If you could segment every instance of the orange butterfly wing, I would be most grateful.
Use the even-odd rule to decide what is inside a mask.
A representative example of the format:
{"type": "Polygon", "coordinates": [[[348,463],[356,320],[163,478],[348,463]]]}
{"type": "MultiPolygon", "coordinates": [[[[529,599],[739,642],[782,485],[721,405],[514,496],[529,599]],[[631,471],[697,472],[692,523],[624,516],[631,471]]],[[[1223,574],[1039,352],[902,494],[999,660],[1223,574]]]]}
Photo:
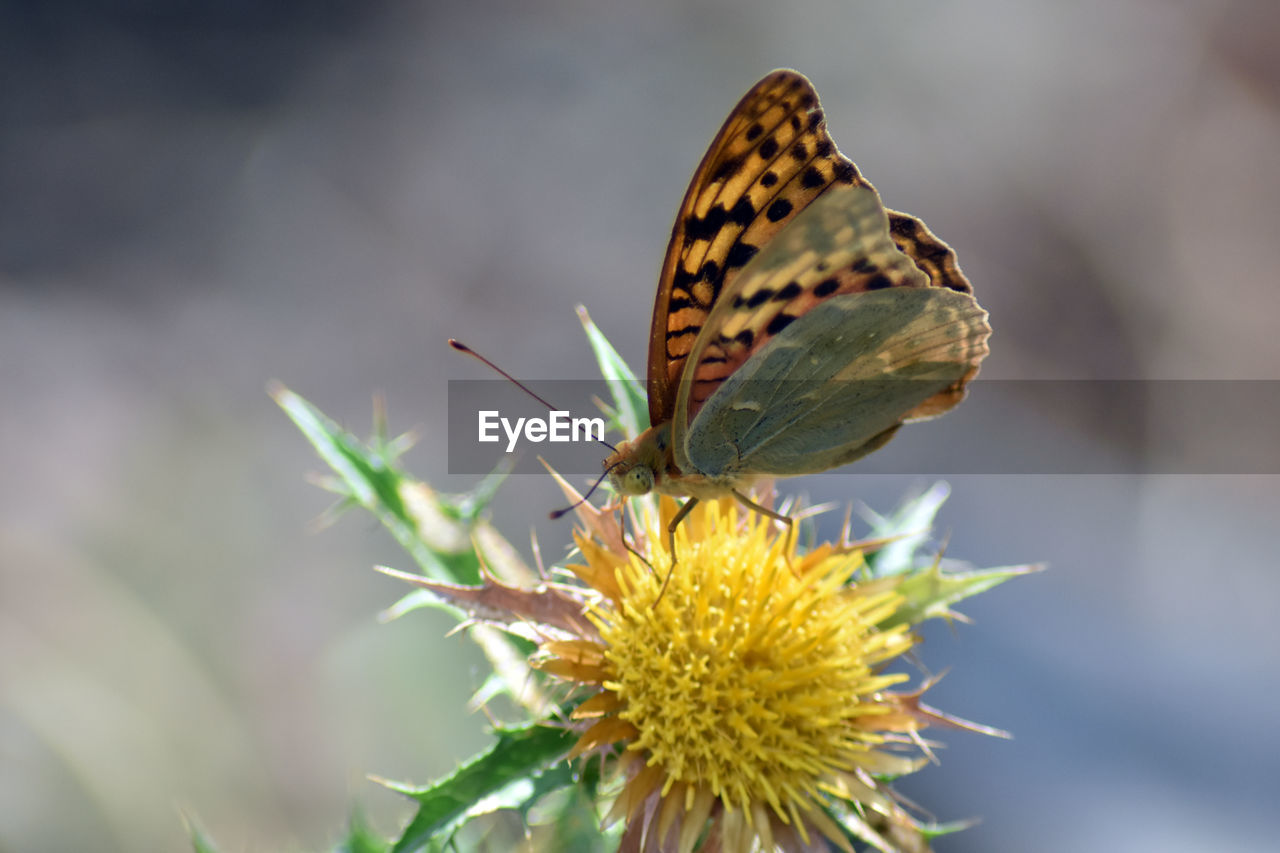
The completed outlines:
{"type": "Polygon", "coordinates": [[[855,183],[859,177],[853,164],[839,154],[827,132],[815,89],[803,75],[789,70],[775,71],[756,84],[732,110],[696,171],[677,214],[660,279],[651,330],[648,367],[650,417],[652,426],[670,420],[674,413],[675,393],[685,361],[713,305],[744,264],[802,209],[834,182],[855,183]]]}
{"type": "MultiPolygon", "coordinates": [[[[660,278],[651,329],[648,363],[649,422],[654,426],[673,419],[677,391],[688,357],[721,295],[731,291],[736,274],[794,217],[833,185],[870,185],[838,150],[830,137],[816,91],[806,77],[792,70],[778,70],[761,79],[734,107],[697,168],[677,215],[660,278]]],[[[796,292],[737,295],[744,309],[751,311],[750,334],[708,343],[695,376],[704,400],[718,383],[768,341],[780,315],[796,316],[826,297],[889,285],[863,262],[825,277],[819,286],[796,292]]],[[[929,284],[968,293],[972,290],[955,261],[954,253],[914,217],[888,210],[892,240],[929,277],[929,284]]],[[[944,401],[941,394],[907,416],[917,418],[946,411],[963,396],[963,380],[944,401]]]]}

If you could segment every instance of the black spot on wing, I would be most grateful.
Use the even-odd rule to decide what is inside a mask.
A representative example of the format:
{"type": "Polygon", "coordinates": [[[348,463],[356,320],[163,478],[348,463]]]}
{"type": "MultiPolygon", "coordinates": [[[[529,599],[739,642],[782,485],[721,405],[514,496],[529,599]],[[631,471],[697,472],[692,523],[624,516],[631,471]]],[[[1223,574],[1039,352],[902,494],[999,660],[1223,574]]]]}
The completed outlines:
{"type": "Polygon", "coordinates": [[[745,298],[740,294],[734,297],[733,307],[736,309],[745,308],[754,309],[768,301],[773,297],[774,292],[771,288],[763,287],[753,292],[749,298],[745,298]]]}
{"type": "Polygon", "coordinates": [[[711,176],[711,182],[715,183],[727,180],[727,179],[740,171],[743,165],[741,157],[732,157],[726,159],[718,165],[715,171],[711,176]]]}
{"type": "Polygon", "coordinates": [[[759,155],[762,159],[769,160],[773,159],[778,152],[779,144],[775,138],[769,137],[759,146],[758,151],[759,155]]]}
{"type": "Polygon", "coordinates": [[[669,342],[677,338],[691,336],[696,337],[703,327],[699,324],[692,324],[677,330],[668,330],[666,334],[666,340],[669,342]]]}
{"type": "Polygon", "coordinates": [[[747,197],[743,195],[735,204],[731,210],[727,213],[727,220],[732,223],[744,227],[750,224],[755,218],[757,213],[753,205],[747,197]]]}
{"type": "MultiPolygon", "coordinates": [[[[685,270],[682,266],[677,266],[673,275],[673,291],[679,291],[684,293],[691,294],[691,286],[696,282],[696,277],[685,270]]],[[[695,300],[692,304],[697,304],[695,300]]],[[[676,310],[674,307],[670,310],[676,310]]]]}
{"type": "Polygon", "coordinates": [[[764,131],[763,127],[758,121],[749,127],[745,135],[745,139],[749,142],[754,142],[764,131]]]}
{"type": "Polygon", "coordinates": [[[746,265],[758,252],[758,247],[752,245],[745,242],[739,241],[732,246],[725,260],[726,271],[731,268],[739,268],[746,265]]]}
{"type": "Polygon", "coordinates": [[[704,216],[689,216],[684,223],[686,242],[711,239],[724,227],[727,217],[727,213],[721,205],[717,204],[710,209],[704,216]]]}
{"type": "Polygon", "coordinates": [[[828,278],[817,285],[814,290],[815,295],[821,298],[828,296],[835,292],[839,285],[838,280],[834,278],[828,278]]]}
{"type": "Polygon", "coordinates": [[[921,224],[904,217],[893,217],[890,222],[890,233],[896,238],[895,243],[900,249],[916,258],[941,266],[950,253],[948,249],[939,243],[925,240],[921,224]]]}
{"type": "Polygon", "coordinates": [[[797,319],[798,317],[782,312],[773,317],[766,327],[766,333],[770,335],[775,335],[779,333],[797,319]]]}
{"type": "Polygon", "coordinates": [[[888,277],[883,274],[876,274],[867,281],[867,290],[877,290],[892,288],[892,283],[888,277]]]}
{"type": "Polygon", "coordinates": [[[890,218],[890,232],[896,237],[906,236],[912,239],[916,239],[918,231],[913,221],[903,216],[896,216],[890,218]]]}
{"type": "Polygon", "coordinates": [[[823,186],[826,182],[826,180],[820,171],[815,167],[811,165],[805,171],[801,177],[801,186],[805,189],[814,189],[823,186]]]}
{"type": "Polygon", "coordinates": [[[793,209],[792,203],[786,199],[780,198],[772,202],[766,211],[766,215],[770,222],[779,222],[791,213],[793,209]]]}
{"type": "Polygon", "coordinates": [[[773,297],[774,301],[784,302],[792,300],[801,294],[802,290],[801,286],[797,282],[792,281],[776,292],[773,297]]]}
{"type": "Polygon", "coordinates": [[[762,176],[760,180],[761,186],[768,188],[774,186],[779,180],[778,175],[772,171],[766,171],[762,176]]]}

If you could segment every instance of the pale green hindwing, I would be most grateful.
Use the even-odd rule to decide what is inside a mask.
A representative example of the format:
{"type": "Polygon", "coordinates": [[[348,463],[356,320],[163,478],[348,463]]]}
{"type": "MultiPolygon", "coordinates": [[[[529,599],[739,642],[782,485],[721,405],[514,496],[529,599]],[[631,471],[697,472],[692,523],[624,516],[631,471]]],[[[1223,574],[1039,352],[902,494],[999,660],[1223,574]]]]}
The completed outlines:
{"type": "Polygon", "coordinates": [[[899,287],[837,296],[819,304],[783,330],[718,387],[693,420],[683,438],[683,452],[692,470],[714,479],[760,475],[787,476],[824,471],[847,463],[881,446],[914,407],[963,379],[985,351],[986,313],[970,295],[940,288],[899,287]]]}

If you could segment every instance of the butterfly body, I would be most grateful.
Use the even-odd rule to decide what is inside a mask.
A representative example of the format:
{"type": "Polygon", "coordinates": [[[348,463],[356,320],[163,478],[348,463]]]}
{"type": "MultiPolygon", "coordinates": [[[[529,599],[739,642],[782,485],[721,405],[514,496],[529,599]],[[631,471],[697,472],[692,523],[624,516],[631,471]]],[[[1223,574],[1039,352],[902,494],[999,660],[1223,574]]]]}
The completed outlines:
{"type": "Polygon", "coordinates": [[[632,440],[621,442],[613,453],[605,461],[615,491],[625,495],[637,496],[653,492],[678,497],[695,497],[701,499],[712,499],[729,496],[733,491],[748,488],[754,478],[684,472],[676,465],[674,450],[671,440],[671,423],[667,422],[656,427],[651,427],[632,440]]]}
{"type": "Polygon", "coordinates": [[[942,414],[960,401],[986,352],[990,328],[950,250],[913,216],[885,210],[876,191],[831,143],[813,85],[796,71],[776,71],[759,82],[731,112],[695,174],[678,215],[661,276],[651,330],[648,370],[650,429],[620,446],[605,462],[613,487],[624,496],[658,492],[699,499],[742,495],[755,479],[818,472],[841,466],[883,446],[903,423],[942,414]]]}

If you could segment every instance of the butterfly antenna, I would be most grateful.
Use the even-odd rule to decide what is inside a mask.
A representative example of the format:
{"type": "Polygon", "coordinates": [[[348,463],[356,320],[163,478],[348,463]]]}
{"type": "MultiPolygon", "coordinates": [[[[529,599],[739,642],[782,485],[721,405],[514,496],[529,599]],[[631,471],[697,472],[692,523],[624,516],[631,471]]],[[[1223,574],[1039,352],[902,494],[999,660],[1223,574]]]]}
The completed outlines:
{"type": "MultiPolygon", "coordinates": [[[[550,411],[559,411],[559,409],[534,392],[524,384],[488,359],[456,339],[450,338],[449,343],[454,349],[474,357],[495,371],[546,407],[550,411]]],[[[608,448],[615,453],[617,448],[601,439],[595,439],[601,444],[608,448]]]]}
{"type": "Polygon", "coordinates": [[[585,503],[588,499],[601,484],[605,478],[615,466],[611,466],[603,471],[598,479],[584,495],[572,504],[564,508],[551,512],[549,516],[551,520],[556,520],[585,503]]]}

